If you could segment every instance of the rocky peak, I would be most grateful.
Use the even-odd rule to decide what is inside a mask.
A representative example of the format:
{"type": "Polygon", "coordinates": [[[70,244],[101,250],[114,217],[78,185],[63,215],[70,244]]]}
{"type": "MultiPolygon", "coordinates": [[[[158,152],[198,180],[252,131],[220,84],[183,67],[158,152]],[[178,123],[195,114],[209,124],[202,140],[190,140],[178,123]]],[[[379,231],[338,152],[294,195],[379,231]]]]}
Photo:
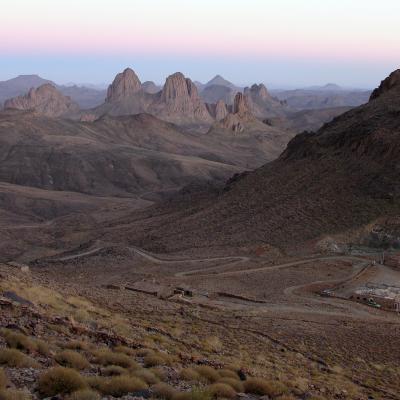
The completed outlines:
{"type": "Polygon", "coordinates": [[[162,91],[162,100],[166,102],[173,101],[179,98],[190,98],[195,99],[199,98],[197,87],[195,85],[190,79],[185,77],[182,73],[178,72],[169,76],[166,81],[164,87],[162,91]]]}
{"type": "Polygon", "coordinates": [[[180,120],[181,121],[196,120],[204,122],[211,122],[212,118],[208,111],[206,106],[200,98],[197,87],[190,79],[185,77],[182,73],[178,72],[167,78],[161,94],[160,102],[161,114],[164,114],[166,119],[172,121],[180,120]]]}
{"type": "Polygon", "coordinates": [[[130,68],[126,68],[122,73],[117,74],[112,84],[108,88],[106,102],[112,103],[118,101],[131,97],[142,89],[141,83],[138,77],[134,71],[130,68]]]}
{"type": "Polygon", "coordinates": [[[7,109],[31,110],[43,115],[51,117],[56,117],[79,111],[79,106],[72,101],[70,97],[64,95],[55,88],[52,84],[47,83],[37,88],[31,88],[27,94],[10,99],[5,101],[4,108],[7,109]]]}
{"type": "Polygon", "coordinates": [[[225,103],[223,100],[219,100],[216,104],[215,111],[215,118],[218,122],[219,121],[223,119],[228,115],[228,111],[225,103]]]}
{"type": "Polygon", "coordinates": [[[233,112],[234,114],[238,114],[239,116],[243,116],[250,113],[248,105],[248,101],[247,96],[240,92],[238,92],[235,97],[234,102],[233,112]]]}
{"type": "Polygon", "coordinates": [[[370,100],[373,100],[379,97],[383,94],[396,87],[400,88],[400,69],[398,69],[390,74],[386,79],[381,82],[380,86],[373,91],[371,95],[370,100]]]}
{"type": "Polygon", "coordinates": [[[247,95],[264,100],[268,99],[270,96],[268,91],[264,84],[255,84],[250,87],[252,88],[245,88],[245,89],[244,93],[247,95]]]}

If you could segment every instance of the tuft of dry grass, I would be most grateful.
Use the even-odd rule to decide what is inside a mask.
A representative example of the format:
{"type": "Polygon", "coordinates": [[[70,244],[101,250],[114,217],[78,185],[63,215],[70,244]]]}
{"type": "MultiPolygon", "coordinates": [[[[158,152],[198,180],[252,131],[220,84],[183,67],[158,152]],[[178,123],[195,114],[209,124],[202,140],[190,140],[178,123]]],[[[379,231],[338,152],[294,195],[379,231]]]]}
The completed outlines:
{"type": "Polygon", "coordinates": [[[100,386],[100,390],[103,395],[108,395],[116,397],[121,397],[125,395],[146,389],[147,387],[146,383],[139,379],[134,377],[124,376],[117,376],[119,377],[106,378],[100,386]]]}
{"type": "Polygon", "coordinates": [[[83,377],[76,371],[72,369],[63,367],[56,367],[47,371],[39,377],[38,386],[39,392],[43,395],[47,397],[51,397],[59,394],[63,395],[72,393],[79,390],[86,388],[86,383],[83,377]]]}
{"type": "Polygon", "coordinates": [[[102,369],[101,374],[104,376],[118,376],[128,374],[127,368],[126,370],[125,368],[115,365],[111,365],[102,369]]]}
{"type": "Polygon", "coordinates": [[[75,340],[65,343],[64,342],[62,346],[64,349],[81,351],[86,351],[90,349],[90,343],[83,341],[78,340],[75,340]]]}
{"type": "Polygon", "coordinates": [[[35,360],[16,349],[0,349],[0,365],[6,365],[12,368],[38,368],[39,364],[35,360]]]}
{"type": "Polygon", "coordinates": [[[36,342],[24,334],[7,329],[2,329],[0,332],[9,347],[14,349],[21,350],[31,353],[37,350],[37,346],[36,342]]]}
{"type": "Polygon", "coordinates": [[[241,393],[244,391],[244,386],[242,382],[240,380],[232,378],[226,377],[219,379],[217,383],[221,383],[226,384],[232,387],[236,392],[241,393]]]}
{"type": "Polygon", "coordinates": [[[69,397],[68,395],[68,400],[100,400],[100,398],[101,398],[99,393],[93,390],[89,389],[84,389],[73,392],[69,397]]]}
{"type": "Polygon", "coordinates": [[[192,368],[185,368],[180,371],[180,378],[186,381],[192,381],[190,382],[199,381],[201,378],[200,374],[194,369],[192,368]]]}
{"type": "Polygon", "coordinates": [[[207,387],[208,390],[214,398],[221,399],[221,398],[226,399],[231,399],[235,397],[236,397],[236,392],[230,385],[223,383],[215,383],[207,387]]]}
{"type": "Polygon", "coordinates": [[[123,346],[122,345],[114,347],[114,352],[126,354],[127,356],[131,356],[132,357],[136,355],[136,351],[133,349],[126,346],[123,346]]]}
{"type": "Polygon", "coordinates": [[[71,350],[65,350],[59,353],[54,357],[56,362],[65,367],[67,367],[80,370],[86,369],[90,367],[90,365],[86,358],[81,354],[75,351],[71,350]]]}
{"type": "Polygon", "coordinates": [[[176,394],[176,390],[171,386],[165,383],[159,383],[151,387],[151,389],[155,398],[166,400],[172,400],[176,394]]]}
{"type": "Polygon", "coordinates": [[[267,380],[259,378],[250,378],[244,382],[244,388],[246,393],[250,393],[258,395],[267,395],[273,398],[284,394],[287,392],[287,388],[281,383],[277,381],[267,380]]]}
{"type": "Polygon", "coordinates": [[[94,353],[96,363],[106,366],[111,365],[116,365],[124,368],[133,369],[137,369],[141,367],[130,357],[125,354],[121,353],[115,353],[109,350],[105,349],[104,350],[100,350],[94,353]]]}
{"type": "Polygon", "coordinates": [[[159,382],[160,380],[156,375],[149,370],[143,369],[140,369],[133,371],[133,376],[143,380],[144,381],[148,384],[155,384],[159,382]]]}
{"type": "Polygon", "coordinates": [[[5,390],[0,390],[0,400],[30,400],[32,397],[30,393],[25,391],[12,389],[9,389],[5,390]]]}
{"type": "Polygon", "coordinates": [[[153,367],[161,365],[165,365],[168,364],[167,360],[162,355],[153,353],[155,354],[150,354],[144,357],[144,363],[145,367],[153,367]]]}
{"type": "Polygon", "coordinates": [[[0,370],[0,389],[2,389],[6,387],[8,383],[8,379],[6,375],[4,370],[1,367],[0,370]]]}
{"type": "Polygon", "coordinates": [[[224,378],[230,378],[238,380],[240,380],[238,374],[234,371],[230,369],[220,369],[222,370],[218,370],[219,375],[224,378]]]}
{"type": "Polygon", "coordinates": [[[167,378],[167,374],[165,370],[164,370],[160,367],[154,367],[149,369],[160,381],[165,381],[167,378]]]}
{"type": "Polygon", "coordinates": [[[195,371],[199,374],[202,379],[203,380],[210,383],[215,383],[220,377],[219,372],[210,366],[202,365],[200,366],[195,367],[195,371]]]}

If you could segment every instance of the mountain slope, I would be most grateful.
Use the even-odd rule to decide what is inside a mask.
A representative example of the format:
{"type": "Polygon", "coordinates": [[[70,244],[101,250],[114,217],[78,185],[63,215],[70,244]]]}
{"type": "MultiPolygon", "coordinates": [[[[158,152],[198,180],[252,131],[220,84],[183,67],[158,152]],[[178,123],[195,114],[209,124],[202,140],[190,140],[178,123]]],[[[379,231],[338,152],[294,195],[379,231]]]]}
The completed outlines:
{"type": "MultiPolygon", "coordinates": [[[[381,217],[395,215],[399,211],[400,181],[398,171],[398,161],[400,154],[400,85],[396,85],[365,105],[343,114],[314,134],[300,134],[292,140],[280,158],[252,172],[235,177],[220,193],[203,194],[198,202],[189,197],[181,201],[177,200],[159,208],[160,216],[153,210],[147,225],[143,223],[143,213],[140,218],[147,234],[136,232],[136,240],[149,248],[162,248],[175,251],[197,247],[234,247],[265,243],[282,249],[295,247],[328,234],[335,234],[362,227],[381,217]]],[[[132,221],[134,229],[141,229],[132,221]]]]}

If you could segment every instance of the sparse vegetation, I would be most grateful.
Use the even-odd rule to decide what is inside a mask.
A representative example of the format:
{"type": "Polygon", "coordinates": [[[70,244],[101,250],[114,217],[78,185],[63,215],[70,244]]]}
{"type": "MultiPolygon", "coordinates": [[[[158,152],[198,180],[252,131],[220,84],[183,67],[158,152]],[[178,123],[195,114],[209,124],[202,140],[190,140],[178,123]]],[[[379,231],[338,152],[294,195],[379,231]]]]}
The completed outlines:
{"type": "Polygon", "coordinates": [[[30,400],[32,397],[30,393],[25,391],[12,389],[8,389],[4,390],[0,390],[0,400],[30,400]]]}
{"type": "Polygon", "coordinates": [[[107,349],[103,350],[100,350],[94,353],[96,363],[106,366],[111,365],[116,365],[124,368],[133,369],[141,368],[133,359],[125,354],[121,353],[115,353],[107,349]]]}
{"type": "Polygon", "coordinates": [[[63,344],[62,347],[65,349],[81,351],[85,351],[89,350],[90,346],[90,344],[84,341],[77,340],[73,340],[63,344]]]}
{"type": "Polygon", "coordinates": [[[219,373],[213,368],[209,366],[204,365],[195,367],[195,371],[199,374],[202,379],[207,382],[212,383],[216,382],[220,377],[219,373]]]}
{"type": "Polygon", "coordinates": [[[156,366],[168,364],[168,362],[165,358],[158,354],[150,354],[144,357],[144,365],[147,367],[154,367],[156,366]]]}
{"type": "Polygon", "coordinates": [[[100,385],[100,390],[102,394],[116,397],[120,397],[127,394],[147,389],[146,383],[139,379],[134,377],[124,376],[119,376],[117,377],[107,378],[103,378],[103,381],[100,385]]]}
{"type": "Polygon", "coordinates": [[[0,369],[0,389],[2,389],[6,387],[8,382],[8,380],[4,370],[1,367],[0,369]]]}
{"type": "Polygon", "coordinates": [[[240,380],[232,378],[226,377],[218,380],[218,383],[221,383],[226,384],[230,386],[237,392],[243,392],[244,390],[244,386],[242,382],[240,380]]]}
{"type": "Polygon", "coordinates": [[[176,390],[171,386],[165,383],[159,383],[155,385],[151,387],[151,389],[155,397],[159,399],[168,400],[172,400],[176,394],[176,390]]]}
{"type": "Polygon", "coordinates": [[[244,388],[246,393],[250,393],[260,395],[267,395],[272,397],[276,397],[284,394],[287,392],[287,388],[281,383],[277,381],[266,380],[259,378],[250,378],[244,382],[244,388]]]}
{"type": "Polygon", "coordinates": [[[65,367],[81,370],[88,368],[90,365],[86,358],[81,354],[75,351],[69,350],[65,350],[55,355],[57,356],[54,357],[54,358],[56,362],[65,367]]]}
{"type": "Polygon", "coordinates": [[[126,346],[123,346],[122,345],[114,347],[114,351],[118,353],[122,353],[132,357],[136,355],[136,351],[133,349],[126,346]]]}
{"type": "Polygon", "coordinates": [[[103,368],[101,372],[103,376],[118,376],[123,375],[128,373],[128,372],[125,368],[115,365],[111,365],[104,368],[103,368]]]}
{"type": "Polygon", "coordinates": [[[72,369],[63,367],[56,367],[47,371],[39,378],[38,387],[40,393],[48,397],[54,396],[58,394],[70,394],[76,391],[86,388],[86,383],[83,377],[76,371],[72,369]]]}
{"type": "Polygon", "coordinates": [[[138,369],[133,372],[133,375],[138,378],[143,380],[144,381],[148,384],[154,384],[158,383],[160,379],[152,372],[150,370],[144,369],[138,369]]]}
{"type": "Polygon", "coordinates": [[[200,374],[194,369],[192,368],[185,368],[180,371],[180,378],[186,381],[199,381],[201,378],[200,374]]]}
{"type": "Polygon", "coordinates": [[[16,349],[0,349],[0,365],[6,365],[12,368],[37,368],[39,365],[35,360],[16,349]]]}
{"type": "Polygon", "coordinates": [[[68,398],[68,400],[100,400],[100,394],[97,392],[93,390],[89,389],[83,389],[72,393],[68,398]]]}
{"type": "Polygon", "coordinates": [[[236,396],[236,392],[230,385],[223,383],[214,383],[207,388],[208,390],[214,398],[218,398],[218,399],[222,398],[227,399],[231,399],[235,397],[236,396]]]}
{"type": "Polygon", "coordinates": [[[236,379],[238,380],[239,378],[238,373],[230,369],[220,369],[222,370],[218,370],[219,375],[224,378],[229,378],[236,379]]]}
{"type": "Polygon", "coordinates": [[[24,334],[6,329],[1,329],[0,333],[4,338],[8,346],[15,349],[22,350],[28,352],[33,352],[37,350],[37,343],[24,334]]]}

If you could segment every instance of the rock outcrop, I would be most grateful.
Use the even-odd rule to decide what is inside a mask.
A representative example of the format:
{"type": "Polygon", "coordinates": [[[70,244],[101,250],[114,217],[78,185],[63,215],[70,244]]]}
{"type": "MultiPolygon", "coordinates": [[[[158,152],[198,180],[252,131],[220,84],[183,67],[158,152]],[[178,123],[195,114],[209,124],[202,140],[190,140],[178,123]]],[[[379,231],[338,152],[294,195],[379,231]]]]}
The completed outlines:
{"type": "Polygon", "coordinates": [[[373,91],[371,95],[370,100],[373,100],[379,97],[384,93],[396,87],[400,88],[400,69],[398,69],[390,74],[386,79],[381,82],[380,86],[373,91]]]}
{"type": "Polygon", "coordinates": [[[242,93],[238,92],[235,97],[233,107],[233,112],[227,114],[225,118],[222,119],[220,123],[223,128],[231,130],[235,132],[240,132],[244,131],[246,123],[256,122],[257,120],[249,108],[248,97],[242,93]]]}
{"type": "Polygon", "coordinates": [[[115,78],[112,84],[108,87],[106,102],[111,103],[123,100],[131,97],[142,90],[142,86],[140,81],[138,77],[134,71],[130,68],[126,68],[123,72],[118,74],[115,78]]]}
{"type": "Polygon", "coordinates": [[[141,86],[142,86],[143,91],[144,91],[147,93],[153,94],[158,93],[161,89],[160,87],[156,85],[153,81],[145,81],[147,82],[143,82],[141,86]]]}
{"type": "Polygon", "coordinates": [[[218,122],[219,121],[223,119],[227,116],[228,112],[226,105],[223,100],[219,100],[216,104],[215,111],[215,118],[218,122]]]}
{"type": "Polygon", "coordinates": [[[182,73],[178,72],[168,77],[161,94],[157,107],[158,113],[161,117],[174,122],[189,121],[196,122],[211,122],[212,118],[207,109],[204,103],[200,97],[196,86],[190,79],[185,77],[182,73]]]}
{"type": "Polygon", "coordinates": [[[272,96],[270,94],[264,84],[255,84],[250,87],[251,88],[247,87],[244,89],[244,93],[247,98],[247,103],[248,107],[255,116],[259,118],[267,118],[279,116],[283,116],[285,114],[286,108],[284,104],[280,101],[272,96]]]}
{"type": "Polygon", "coordinates": [[[7,109],[30,110],[42,115],[50,117],[70,116],[79,112],[79,106],[71,100],[71,98],[62,94],[51,84],[47,83],[37,88],[33,88],[25,95],[6,100],[3,108],[7,109]]]}

